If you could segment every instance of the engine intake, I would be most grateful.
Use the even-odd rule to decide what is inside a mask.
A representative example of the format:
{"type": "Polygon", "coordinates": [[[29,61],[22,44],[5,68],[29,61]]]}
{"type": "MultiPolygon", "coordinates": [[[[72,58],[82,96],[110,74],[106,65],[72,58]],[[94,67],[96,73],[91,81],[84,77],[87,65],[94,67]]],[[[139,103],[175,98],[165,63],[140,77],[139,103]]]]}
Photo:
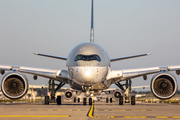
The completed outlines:
{"type": "Polygon", "coordinates": [[[113,98],[117,100],[118,100],[121,95],[122,97],[122,94],[120,90],[115,90],[113,93],[113,98]]]}
{"type": "Polygon", "coordinates": [[[151,81],[151,85],[150,85],[152,93],[154,94],[154,96],[160,99],[164,100],[168,99],[172,97],[176,94],[177,88],[178,88],[175,76],[167,72],[161,72],[159,73],[154,76],[153,77],[151,81]]]}
{"type": "Polygon", "coordinates": [[[66,90],[65,93],[65,99],[69,100],[72,99],[73,99],[73,91],[69,90],[66,90]]]}
{"type": "Polygon", "coordinates": [[[12,99],[13,100],[22,98],[27,92],[28,88],[28,83],[27,79],[25,75],[19,72],[9,72],[11,73],[7,73],[3,78],[1,84],[1,89],[3,94],[10,99],[12,99]]]}

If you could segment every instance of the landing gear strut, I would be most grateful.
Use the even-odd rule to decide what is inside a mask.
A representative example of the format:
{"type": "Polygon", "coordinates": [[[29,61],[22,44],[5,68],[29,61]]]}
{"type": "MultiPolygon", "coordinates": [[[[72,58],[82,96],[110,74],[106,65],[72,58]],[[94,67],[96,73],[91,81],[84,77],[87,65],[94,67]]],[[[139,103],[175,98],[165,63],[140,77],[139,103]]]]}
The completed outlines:
{"type": "Polygon", "coordinates": [[[59,84],[55,84],[54,80],[52,80],[50,79],[48,83],[49,84],[48,89],[49,87],[49,92],[51,92],[51,97],[49,100],[49,96],[45,96],[45,105],[48,105],[50,101],[50,103],[56,103],[57,101],[57,105],[61,105],[61,96],[57,96],[57,98],[55,101],[55,94],[57,90],[58,90],[63,86],[64,86],[65,83],[60,82],[59,84]],[[57,85],[56,89],[55,86],[55,85],[57,85]]]}
{"type": "Polygon", "coordinates": [[[119,105],[123,105],[123,99],[125,103],[131,103],[131,105],[135,105],[135,96],[130,96],[129,92],[131,92],[131,84],[132,84],[131,80],[126,80],[126,83],[124,84],[118,83],[120,82],[116,83],[115,83],[123,92],[124,90],[125,98],[124,100],[122,95],[121,97],[120,95],[119,100],[119,105]],[[126,88],[126,89],[123,87],[124,85],[126,88]]]}

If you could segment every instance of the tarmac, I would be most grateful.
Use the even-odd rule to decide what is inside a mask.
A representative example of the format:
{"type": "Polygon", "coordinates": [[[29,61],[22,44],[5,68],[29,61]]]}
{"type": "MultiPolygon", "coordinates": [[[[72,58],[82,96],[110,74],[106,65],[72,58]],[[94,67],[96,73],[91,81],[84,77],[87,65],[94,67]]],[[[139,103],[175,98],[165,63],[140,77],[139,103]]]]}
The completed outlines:
{"type": "Polygon", "coordinates": [[[134,119],[146,120],[150,119],[155,120],[176,120],[176,119],[180,120],[180,104],[155,103],[136,103],[136,105],[131,105],[128,103],[123,104],[125,105],[118,105],[118,102],[109,103],[99,102],[94,102],[93,105],[82,105],[82,103],[62,102],[62,105],[51,104],[49,105],[44,105],[44,103],[0,103],[0,120],[25,120],[23,119],[30,120],[51,120],[49,119],[58,120],[56,119],[65,120],[121,120],[119,119],[128,120],[136,120],[134,119]]]}

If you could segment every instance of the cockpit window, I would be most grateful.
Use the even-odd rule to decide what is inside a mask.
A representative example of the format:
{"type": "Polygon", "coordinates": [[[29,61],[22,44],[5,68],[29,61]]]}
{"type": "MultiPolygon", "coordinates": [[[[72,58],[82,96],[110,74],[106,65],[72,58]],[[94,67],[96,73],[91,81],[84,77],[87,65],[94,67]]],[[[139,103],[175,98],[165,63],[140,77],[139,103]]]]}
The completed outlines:
{"type": "Polygon", "coordinates": [[[75,62],[79,60],[88,61],[96,60],[100,62],[101,60],[101,58],[97,55],[77,55],[74,60],[75,62]]]}

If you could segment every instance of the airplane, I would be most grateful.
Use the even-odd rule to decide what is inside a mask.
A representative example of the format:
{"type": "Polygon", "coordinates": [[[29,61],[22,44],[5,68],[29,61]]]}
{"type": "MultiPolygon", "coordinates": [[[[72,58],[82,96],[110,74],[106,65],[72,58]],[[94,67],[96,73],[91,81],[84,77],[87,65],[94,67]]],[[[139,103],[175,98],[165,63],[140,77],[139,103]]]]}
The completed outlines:
{"type": "MultiPolygon", "coordinates": [[[[63,57],[56,56],[37,53],[33,53],[36,55],[53,58],[66,61],[67,70],[55,69],[49,69],[30,67],[19,66],[7,65],[0,65],[0,73],[3,74],[7,71],[10,71],[3,76],[1,84],[1,89],[4,95],[10,99],[14,100],[22,98],[27,92],[28,88],[28,81],[25,74],[29,74],[33,75],[34,80],[37,80],[38,76],[43,77],[49,79],[48,84],[49,89],[51,93],[51,97],[45,95],[45,104],[47,105],[50,103],[57,103],[57,105],[61,105],[61,96],[57,96],[57,100],[55,97],[55,92],[60,89],[63,85],[67,84],[74,90],[77,90],[85,93],[86,96],[83,99],[83,105],[86,105],[86,101],[89,101],[89,105],[92,105],[92,99],[89,94],[100,94],[104,90],[108,89],[113,84],[117,85],[120,89],[124,92],[125,96],[119,95],[119,105],[123,105],[124,101],[130,101],[131,105],[135,105],[135,96],[131,96],[129,93],[131,90],[131,80],[138,77],[143,77],[144,80],[146,80],[148,75],[155,74],[151,80],[150,86],[151,90],[155,97],[164,100],[168,99],[174,96],[178,88],[177,81],[174,75],[168,71],[175,71],[178,76],[180,73],[180,65],[166,66],[148,67],[146,68],[128,69],[112,70],[110,63],[113,62],[150,55],[150,53],[130,56],[117,58],[109,58],[108,53],[99,45],[94,42],[94,37],[93,14],[93,0],[92,0],[91,11],[91,21],[90,38],[90,42],[85,42],[78,45],[73,48],[70,52],[67,58],[63,57]],[[59,83],[55,85],[55,81],[59,83]],[[125,80],[125,84],[121,83],[125,80]]],[[[64,93],[66,98],[71,98],[73,94],[72,90],[68,90],[64,93]]]]}

